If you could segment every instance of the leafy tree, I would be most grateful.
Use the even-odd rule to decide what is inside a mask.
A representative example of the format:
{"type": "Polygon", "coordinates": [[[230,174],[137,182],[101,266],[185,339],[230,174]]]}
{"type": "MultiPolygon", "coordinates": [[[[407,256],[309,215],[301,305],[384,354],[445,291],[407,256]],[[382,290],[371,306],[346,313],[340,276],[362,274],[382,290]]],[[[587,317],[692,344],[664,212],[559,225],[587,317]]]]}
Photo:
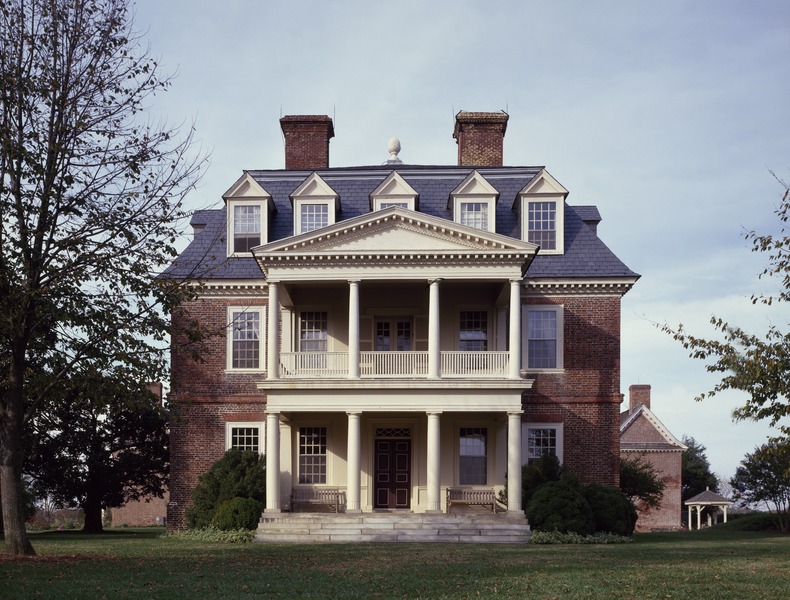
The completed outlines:
{"type": "Polygon", "coordinates": [[[166,347],[172,310],[196,292],[187,278],[171,281],[154,277],[175,255],[184,195],[193,187],[204,160],[193,153],[192,131],[182,136],[175,128],[146,121],[145,110],[153,95],[169,87],[169,78],[160,76],[156,62],[149,57],[132,27],[129,0],[5,0],[0,7],[0,316],[0,482],[7,554],[35,553],[26,535],[21,507],[24,431],[53,391],[86,361],[93,370],[132,386],[134,382],[162,380],[167,364],[166,347]]]}
{"type": "Polygon", "coordinates": [[[644,508],[659,509],[663,498],[665,483],[656,472],[655,467],[641,456],[637,456],[633,458],[620,458],[620,488],[635,507],[637,503],[644,508]]]}
{"type": "MultiPolygon", "coordinates": [[[[675,330],[665,325],[661,329],[670,334],[688,350],[692,358],[709,361],[705,368],[710,372],[722,374],[721,379],[709,392],[700,394],[696,399],[701,400],[728,389],[745,391],[749,396],[744,405],[734,411],[733,416],[736,420],[749,419],[757,420],[768,419],[772,426],[777,426],[786,435],[790,435],[790,427],[781,421],[790,415],[790,332],[787,328],[788,322],[784,321],[785,330],[779,325],[771,324],[763,335],[753,334],[718,317],[713,316],[710,323],[721,333],[722,340],[710,340],[690,335],[681,324],[675,330]]],[[[752,302],[768,304],[790,302],[790,238],[787,234],[787,225],[790,218],[790,186],[777,178],[785,191],[776,213],[781,231],[776,235],[758,235],[753,229],[744,236],[752,243],[752,252],[768,252],[768,263],[761,276],[775,276],[780,279],[781,291],[773,295],[752,295],[752,302]]]]}
{"type": "Polygon", "coordinates": [[[198,484],[193,492],[193,505],[185,512],[189,528],[202,528],[210,526],[218,508],[224,502],[237,498],[251,498],[265,504],[265,458],[256,452],[231,449],[226,452],[222,458],[213,464],[209,471],[200,476],[198,484]]]}
{"type": "Polygon", "coordinates": [[[775,517],[777,528],[781,533],[790,533],[790,441],[780,438],[756,448],[754,452],[745,456],[730,482],[733,488],[733,500],[740,501],[743,505],[752,506],[763,502],[766,507],[775,517]]]}
{"type": "Polygon", "coordinates": [[[67,388],[56,388],[50,392],[31,423],[32,435],[27,437],[28,445],[25,472],[35,480],[37,489],[42,490],[60,506],[80,505],[85,515],[84,531],[91,534],[103,531],[102,510],[120,506],[129,501],[149,496],[162,496],[166,488],[169,463],[167,416],[158,398],[145,385],[139,384],[130,390],[121,382],[91,373],[81,373],[70,381],[67,388]]]}
{"type": "Polygon", "coordinates": [[[707,489],[718,492],[718,478],[710,471],[710,465],[705,452],[706,448],[692,437],[683,436],[682,441],[688,448],[682,453],[682,489],[681,498],[683,502],[707,489]]]}

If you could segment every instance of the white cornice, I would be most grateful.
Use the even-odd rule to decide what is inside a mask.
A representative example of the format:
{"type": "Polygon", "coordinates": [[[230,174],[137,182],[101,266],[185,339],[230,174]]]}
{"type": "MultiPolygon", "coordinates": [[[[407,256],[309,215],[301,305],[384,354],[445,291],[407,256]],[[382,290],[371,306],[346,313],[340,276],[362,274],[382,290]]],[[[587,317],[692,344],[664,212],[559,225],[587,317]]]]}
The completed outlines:
{"type": "Polygon", "coordinates": [[[622,296],[630,290],[639,278],[633,277],[598,279],[532,279],[527,277],[524,285],[526,297],[535,296],[597,295],[613,295],[622,296]]]}
{"type": "Polygon", "coordinates": [[[249,296],[264,297],[268,294],[267,281],[258,279],[256,280],[206,280],[202,281],[198,284],[201,288],[199,294],[200,297],[228,297],[249,296]]]}

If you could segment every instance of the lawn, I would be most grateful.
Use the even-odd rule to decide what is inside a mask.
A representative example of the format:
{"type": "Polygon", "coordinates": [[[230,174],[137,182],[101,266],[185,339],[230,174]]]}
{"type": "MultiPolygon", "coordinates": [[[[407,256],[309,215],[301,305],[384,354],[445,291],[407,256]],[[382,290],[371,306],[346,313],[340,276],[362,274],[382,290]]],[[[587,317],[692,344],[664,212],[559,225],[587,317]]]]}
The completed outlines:
{"type": "Polygon", "coordinates": [[[304,598],[574,598],[780,599],[790,597],[790,536],[716,528],[700,532],[638,535],[631,544],[590,546],[383,544],[327,545],[233,545],[190,542],[160,537],[161,529],[114,530],[96,537],[74,532],[50,532],[30,535],[39,557],[18,559],[0,558],[0,599],[50,598],[65,600],[72,598],[185,598],[192,600],[219,598],[226,600],[263,597],[304,598]]]}

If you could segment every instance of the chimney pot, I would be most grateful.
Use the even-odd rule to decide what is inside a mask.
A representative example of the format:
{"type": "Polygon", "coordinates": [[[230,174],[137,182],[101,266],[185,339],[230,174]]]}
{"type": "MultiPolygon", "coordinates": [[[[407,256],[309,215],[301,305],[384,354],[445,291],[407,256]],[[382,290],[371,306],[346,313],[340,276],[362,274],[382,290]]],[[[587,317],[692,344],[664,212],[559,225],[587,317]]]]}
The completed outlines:
{"type": "Polygon", "coordinates": [[[639,385],[631,385],[629,388],[629,397],[630,411],[632,414],[639,404],[643,404],[646,408],[650,409],[651,386],[646,384],[639,385]]]}
{"type": "Polygon", "coordinates": [[[285,140],[285,169],[290,170],[311,170],[329,168],[329,141],[334,136],[333,121],[328,115],[293,115],[281,117],[280,122],[285,140]]]}
{"type": "Polygon", "coordinates": [[[495,112],[474,112],[460,111],[456,116],[453,137],[457,140],[458,148],[458,166],[503,166],[503,143],[509,115],[503,111],[495,112]]]}

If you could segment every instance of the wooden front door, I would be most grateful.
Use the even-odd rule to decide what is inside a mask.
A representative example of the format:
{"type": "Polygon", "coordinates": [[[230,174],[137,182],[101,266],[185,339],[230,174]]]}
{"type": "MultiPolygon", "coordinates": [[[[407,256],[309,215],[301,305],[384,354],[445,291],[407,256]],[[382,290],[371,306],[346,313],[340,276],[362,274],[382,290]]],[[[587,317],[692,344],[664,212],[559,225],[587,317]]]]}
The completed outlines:
{"type": "Polygon", "coordinates": [[[375,444],[375,487],[374,492],[375,508],[408,509],[410,505],[411,488],[410,481],[411,447],[411,439],[376,439],[375,444]]]}

